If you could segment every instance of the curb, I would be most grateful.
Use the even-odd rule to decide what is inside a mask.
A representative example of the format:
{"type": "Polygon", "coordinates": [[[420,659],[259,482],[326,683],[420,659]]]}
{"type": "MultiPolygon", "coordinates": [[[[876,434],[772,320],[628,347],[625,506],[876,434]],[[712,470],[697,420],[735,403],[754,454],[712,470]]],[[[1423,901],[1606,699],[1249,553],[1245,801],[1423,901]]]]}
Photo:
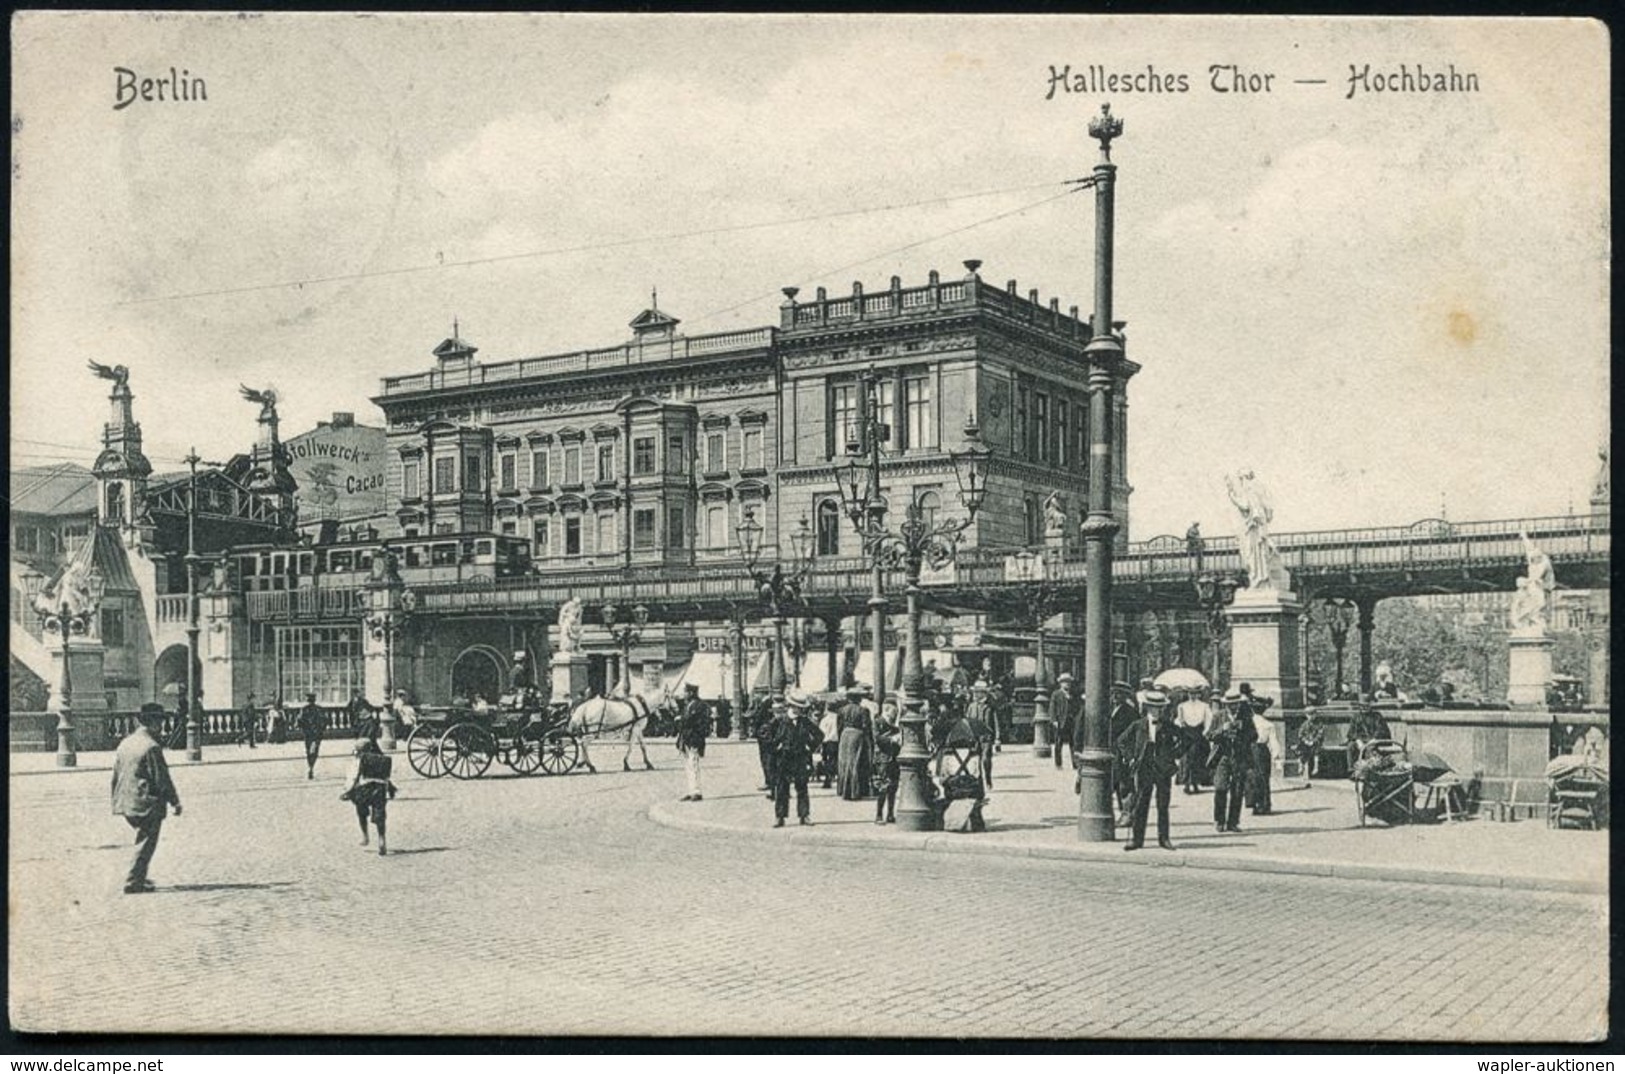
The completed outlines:
{"type": "Polygon", "coordinates": [[[1607,895],[1608,883],[1558,878],[1505,876],[1497,874],[1340,862],[1256,857],[1191,855],[1177,851],[1172,855],[1125,856],[1115,842],[1104,847],[1055,845],[1015,846],[944,833],[888,833],[885,839],[798,828],[782,832],[772,828],[742,828],[683,814],[664,802],[649,806],[648,817],[663,827],[706,835],[725,835],[794,846],[831,846],[869,849],[884,848],[960,855],[1079,861],[1139,868],[1174,868],[1308,876],[1345,880],[1411,883],[1596,895],[1607,895]]]}
{"type": "MultiPolygon", "coordinates": [[[[196,762],[186,760],[183,755],[173,758],[166,756],[166,760],[172,769],[286,761],[303,761],[303,753],[297,754],[263,756],[217,757],[206,751],[204,760],[196,762]]],[[[114,769],[111,763],[96,762],[63,768],[13,769],[8,772],[9,778],[43,776],[64,775],[81,772],[108,773],[114,769]]],[[[398,749],[395,753],[404,756],[404,751],[398,749]]],[[[211,747],[217,751],[227,747],[211,747]]]]}

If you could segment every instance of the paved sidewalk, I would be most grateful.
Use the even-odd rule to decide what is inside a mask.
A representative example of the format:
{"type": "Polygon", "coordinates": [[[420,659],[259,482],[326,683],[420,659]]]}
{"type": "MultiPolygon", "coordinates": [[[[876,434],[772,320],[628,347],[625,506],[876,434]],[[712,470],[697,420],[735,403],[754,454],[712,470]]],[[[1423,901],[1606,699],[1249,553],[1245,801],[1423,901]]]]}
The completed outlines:
{"type": "Polygon", "coordinates": [[[994,785],[985,813],[990,829],[985,834],[911,833],[873,824],[874,799],[849,803],[813,785],[812,827],[773,828],[772,809],[759,787],[760,775],[754,751],[731,749],[707,753],[703,802],[661,801],[650,807],[655,822],[678,829],[807,845],[888,846],[947,853],[1088,860],[1133,866],[1236,870],[1331,877],[1591,893],[1608,892],[1608,833],[1550,829],[1540,821],[1500,822],[1479,819],[1393,828],[1359,826],[1352,784],[1344,780],[1276,787],[1272,815],[1259,817],[1244,810],[1240,834],[1220,834],[1213,829],[1211,791],[1188,797],[1176,786],[1171,809],[1173,853],[1154,846],[1154,811],[1146,849],[1125,854],[1122,843],[1089,844],[1078,841],[1072,773],[1034,759],[1028,749],[1010,749],[996,755],[994,785]]]}

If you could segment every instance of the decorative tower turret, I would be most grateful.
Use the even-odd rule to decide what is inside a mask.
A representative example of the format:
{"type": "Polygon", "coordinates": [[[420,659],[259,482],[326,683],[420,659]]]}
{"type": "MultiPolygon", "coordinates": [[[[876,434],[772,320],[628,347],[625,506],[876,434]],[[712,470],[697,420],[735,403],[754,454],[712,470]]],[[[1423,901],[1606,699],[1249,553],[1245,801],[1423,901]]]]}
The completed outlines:
{"type": "Polygon", "coordinates": [[[258,430],[245,485],[250,494],[274,501],[279,518],[290,531],[295,523],[294,493],[297,489],[297,482],[290,470],[291,459],[278,438],[279,417],[276,409],[277,395],[271,388],[258,390],[240,386],[241,395],[248,401],[260,404],[261,409],[257,418],[258,430]]]}
{"type": "Polygon", "coordinates": [[[154,531],[147,498],[147,483],[153,468],[143,452],[141,427],[133,418],[133,394],[128,385],[129,371],[124,365],[108,366],[91,360],[87,366],[96,376],[112,382],[110,420],[104,427],[103,448],[93,468],[98,485],[97,524],[116,529],[130,546],[150,543],[154,531]]]}

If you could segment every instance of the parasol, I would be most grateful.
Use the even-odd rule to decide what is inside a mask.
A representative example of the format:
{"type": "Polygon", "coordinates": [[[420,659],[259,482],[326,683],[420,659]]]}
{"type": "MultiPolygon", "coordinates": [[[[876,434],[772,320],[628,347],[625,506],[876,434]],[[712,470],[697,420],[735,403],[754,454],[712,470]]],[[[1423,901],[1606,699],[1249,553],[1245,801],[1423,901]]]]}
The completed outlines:
{"type": "Polygon", "coordinates": [[[1407,758],[1412,768],[1414,780],[1425,783],[1434,781],[1452,770],[1451,765],[1436,754],[1426,751],[1410,751],[1407,758]]]}
{"type": "Polygon", "coordinates": [[[1155,678],[1154,685],[1161,689],[1205,689],[1209,687],[1208,679],[1198,670],[1187,668],[1173,668],[1163,672],[1155,678]]]}

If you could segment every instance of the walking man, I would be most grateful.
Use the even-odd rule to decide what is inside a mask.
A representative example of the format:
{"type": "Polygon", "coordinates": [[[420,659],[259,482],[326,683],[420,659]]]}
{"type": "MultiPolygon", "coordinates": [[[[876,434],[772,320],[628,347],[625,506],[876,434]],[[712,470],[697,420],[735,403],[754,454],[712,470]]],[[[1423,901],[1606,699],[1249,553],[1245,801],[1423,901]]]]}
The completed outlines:
{"type": "Polygon", "coordinates": [[[998,752],[999,742],[995,713],[989,695],[989,684],[984,680],[978,679],[972,687],[970,700],[963,711],[963,718],[987,728],[982,741],[991,747],[983,751],[983,778],[988,787],[993,787],[993,753],[998,752]]]}
{"type": "Polygon", "coordinates": [[[245,741],[251,750],[255,748],[258,717],[254,694],[250,691],[240,714],[241,729],[237,744],[242,745],[245,741]]]}
{"type": "Polygon", "coordinates": [[[1125,852],[1142,848],[1153,792],[1156,800],[1158,845],[1165,850],[1175,849],[1171,842],[1169,813],[1172,779],[1190,741],[1172,718],[1167,695],[1153,688],[1143,696],[1144,715],[1126,729],[1116,742],[1119,755],[1125,757],[1130,777],[1135,785],[1133,800],[1130,841],[1125,846],[1125,852]]]}
{"type": "Polygon", "coordinates": [[[120,742],[115,755],[111,789],[112,812],[125,818],[135,833],[135,852],[123,888],[124,894],[142,894],[156,889],[147,875],[168,809],[172,805],[176,816],[181,816],[182,807],[157,737],[165,717],[165,710],[156,703],[142,704],[139,715],[139,726],[120,742]]]}
{"type": "Polygon", "coordinates": [[[698,684],[690,682],[684,685],[687,698],[677,736],[677,747],[683,756],[688,793],[683,796],[682,801],[702,801],[700,769],[711,724],[711,710],[700,698],[698,684]]]}
{"type": "Polygon", "coordinates": [[[788,814],[790,789],[795,788],[798,821],[803,825],[811,825],[807,782],[813,754],[822,743],[822,735],[810,712],[812,705],[811,699],[801,690],[793,688],[786,692],[782,710],[776,715],[770,737],[774,754],[775,793],[774,797],[775,827],[783,827],[788,814]]]}
{"type": "Polygon", "coordinates": [[[319,756],[321,746],[328,724],[328,714],[316,704],[316,693],[310,691],[306,696],[306,703],[297,717],[296,724],[303,737],[305,758],[307,763],[307,779],[314,780],[314,766],[319,756]]]}
{"type": "Polygon", "coordinates": [[[1214,771],[1214,821],[1217,832],[1240,833],[1239,820],[1246,791],[1253,750],[1257,740],[1257,732],[1252,719],[1252,714],[1239,690],[1232,688],[1223,697],[1224,712],[1208,735],[1216,760],[1214,771]]]}

